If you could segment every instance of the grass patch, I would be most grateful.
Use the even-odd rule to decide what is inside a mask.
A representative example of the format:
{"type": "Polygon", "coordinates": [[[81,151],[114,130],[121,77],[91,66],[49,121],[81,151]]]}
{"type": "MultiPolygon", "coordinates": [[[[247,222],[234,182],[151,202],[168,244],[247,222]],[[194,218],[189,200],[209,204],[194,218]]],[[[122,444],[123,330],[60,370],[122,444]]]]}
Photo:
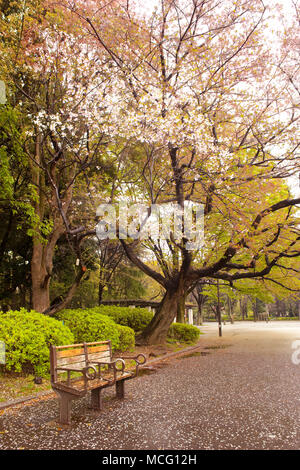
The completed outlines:
{"type": "Polygon", "coordinates": [[[34,384],[34,375],[22,375],[3,373],[3,371],[0,375],[0,402],[4,402],[9,401],[23,397],[27,396],[34,395],[40,392],[49,390],[51,389],[50,378],[44,378],[42,384],[34,384]]]}
{"type": "MultiPolygon", "coordinates": [[[[50,376],[49,374],[42,380],[42,384],[34,384],[34,374],[27,375],[24,373],[20,373],[0,371],[0,403],[9,401],[28,396],[35,395],[40,392],[51,390],[50,376]]],[[[130,354],[136,355],[140,353],[146,354],[148,363],[154,358],[158,359],[171,352],[178,352],[195,343],[185,342],[180,342],[173,338],[169,338],[163,347],[151,347],[149,348],[137,347],[135,352],[126,351],[122,353],[115,352],[114,357],[130,354]],[[149,349],[154,351],[153,357],[149,355],[149,349]]],[[[135,369],[135,361],[131,360],[126,360],[126,369],[135,369]]],[[[139,372],[141,375],[154,372],[152,370],[144,372],[142,367],[139,372]]],[[[72,372],[70,377],[81,376],[81,373],[72,372]]],[[[61,374],[61,379],[66,378],[66,373],[61,374]]]]}
{"type": "Polygon", "coordinates": [[[173,351],[175,352],[190,346],[194,346],[197,345],[197,341],[189,341],[181,342],[175,339],[169,338],[168,338],[166,342],[168,346],[170,346],[173,351]]]}

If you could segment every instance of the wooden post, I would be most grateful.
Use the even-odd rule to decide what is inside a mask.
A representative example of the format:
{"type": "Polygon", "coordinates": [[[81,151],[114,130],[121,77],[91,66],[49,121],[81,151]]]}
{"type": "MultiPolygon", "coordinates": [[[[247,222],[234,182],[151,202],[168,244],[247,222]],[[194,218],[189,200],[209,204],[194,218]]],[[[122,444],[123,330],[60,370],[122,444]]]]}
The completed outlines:
{"type": "Polygon", "coordinates": [[[265,317],[267,323],[268,321],[269,323],[269,307],[267,303],[266,306],[266,313],[265,311],[266,315],[266,319],[265,317]]]}
{"type": "Polygon", "coordinates": [[[125,384],[124,380],[120,380],[116,382],[116,394],[117,398],[122,399],[124,399],[125,393],[125,384]]]}
{"type": "Polygon", "coordinates": [[[73,397],[75,396],[68,393],[59,390],[55,390],[55,392],[59,395],[60,409],[60,415],[59,422],[62,424],[67,424],[67,425],[71,424],[71,408],[72,400],[76,399],[78,397],[73,397]]]}
{"type": "Polygon", "coordinates": [[[193,325],[193,311],[192,309],[188,309],[188,323],[191,325],[193,325]]]}
{"type": "Polygon", "coordinates": [[[92,390],[91,391],[91,408],[97,410],[101,410],[103,409],[103,405],[101,392],[101,388],[97,388],[92,390]]]}

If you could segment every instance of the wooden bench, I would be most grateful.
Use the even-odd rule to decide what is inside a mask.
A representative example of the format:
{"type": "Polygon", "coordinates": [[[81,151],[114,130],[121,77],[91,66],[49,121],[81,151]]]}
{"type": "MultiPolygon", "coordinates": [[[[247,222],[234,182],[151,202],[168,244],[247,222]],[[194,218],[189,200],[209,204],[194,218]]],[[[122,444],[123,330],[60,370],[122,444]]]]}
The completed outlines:
{"type": "Polygon", "coordinates": [[[102,389],[111,386],[116,385],[116,396],[121,399],[124,398],[124,382],[138,375],[138,370],[140,365],[146,363],[146,357],[142,354],[135,356],[129,356],[114,358],[112,356],[111,341],[98,341],[100,342],[85,343],[50,347],[50,364],[51,384],[53,389],[59,397],[60,401],[60,423],[65,424],[71,424],[71,402],[82,397],[91,391],[91,407],[100,411],[103,407],[101,393],[102,389]],[[125,359],[135,362],[135,369],[131,370],[125,370],[125,359]]]}

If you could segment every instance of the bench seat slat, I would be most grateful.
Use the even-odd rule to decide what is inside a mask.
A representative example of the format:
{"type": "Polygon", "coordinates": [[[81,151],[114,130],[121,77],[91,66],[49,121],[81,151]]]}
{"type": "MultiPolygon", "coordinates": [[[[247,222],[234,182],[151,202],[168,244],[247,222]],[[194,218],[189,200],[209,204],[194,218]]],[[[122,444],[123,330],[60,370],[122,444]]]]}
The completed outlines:
{"type": "MultiPolygon", "coordinates": [[[[62,381],[57,384],[58,386],[62,385],[64,389],[65,388],[74,389],[79,391],[83,391],[85,389],[91,390],[95,388],[109,386],[109,382],[108,381],[103,379],[104,378],[97,378],[93,380],[89,381],[87,385],[85,383],[81,378],[76,378],[71,380],[69,385],[67,381],[62,381]]],[[[123,380],[131,377],[132,373],[131,372],[127,372],[122,375],[123,376],[117,376],[116,381],[123,380]]],[[[111,375],[106,377],[109,378],[107,379],[113,380],[113,376],[111,375]]]]}

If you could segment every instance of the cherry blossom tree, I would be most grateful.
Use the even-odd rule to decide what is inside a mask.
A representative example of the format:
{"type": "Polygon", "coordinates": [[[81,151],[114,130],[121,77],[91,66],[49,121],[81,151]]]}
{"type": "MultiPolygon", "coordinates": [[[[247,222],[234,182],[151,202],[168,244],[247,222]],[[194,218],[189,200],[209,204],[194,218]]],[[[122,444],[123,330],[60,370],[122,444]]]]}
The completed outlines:
{"type": "Polygon", "coordinates": [[[191,200],[202,203],[204,207],[206,233],[204,249],[193,252],[187,249],[185,237],[179,244],[172,236],[166,253],[157,242],[154,253],[161,259],[160,269],[154,269],[134,252],[138,241],[121,240],[126,254],[134,264],[164,287],[165,295],[153,320],[140,339],[145,343],[163,342],[181,300],[202,278],[222,279],[232,285],[238,280],[261,278],[270,274],[279,261],[299,256],[299,239],[298,220],[294,208],[300,201],[299,197],[292,196],[285,181],[299,171],[296,135],[299,117],[298,92],[293,66],[295,58],[291,28],[283,33],[283,38],[278,38],[268,25],[272,23],[272,13],[261,0],[244,1],[190,0],[161,0],[151,16],[144,17],[130,1],[110,17],[111,30],[102,31],[99,27],[100,18],[105,14],[105,9],[97,10],[97,2],[91,2],[92,10],[88,12],[77,5],[67,5],[82,22],[91,43],[109,59],[112,76],[103,104],[110,117],[106,130],[107,135],[139,140],[144,150],[143,163],[144,192],[140,202],[157,203],[174,202],[183,208],[185,201],[191,200]],[[270,48],[269,44],[276,39],[277,46],[270,48]],[[118,42],[113,41],[111,31],[118,37],[118,42]]]}
{"type": "Polygon", "coordinates": [[[103,173],[110,164],[107,151],[116,150],[121,142],[125,149],[138,148],[138,161],[127,151],[124,165],[136,172],[136,181],[126,182],[123,196],[129,202],[140,202],[148,205],[173,203],[183,211],[187,202],[202,204],[205,222],[205,245],[199,249],[189,250],[189,240],[184,230],[179,241],[172,226],[167,239],[120,240],[128,259],[166,290],[160,307],[140,340],[146,343],[158,343],[164,340],[176,313],[181,311],[185,297],[203,280],[221,280],[233,287],[241,280],[267,278],[274,283],[273,272],[296,270],[291,264],[299,255],[299,221],[295,207],[300,201],[289,189],[286,180],[299,174],[297,130],[299,119],[299,89],[295,64],[297,60],[295,28],[292,20],[273,32],[277,10],[269,10],[261,0],[160,0],[151,15],[144,15],[139,1],[43,1],[30,16],[23,10],[14,46],[10,52],[12,60],[6,71],[21,103],[27,135],[25,150],[30,161],[32,185],[37,189],[32,202],[38,221],[34,229],[32,265],[33,307],[40,311],[51,313],[49,293],[55,247],[60,237],[65,233],[79,261],[75,279],[59,309],[66,305],[85,272],[81,249],[86,236],[96,234],[91,222],[95,214],[89,213],[81,225],[78,206],[82,197],[103,190],[103,173]],[[140,249],[141,242],[151,255],[140,249]]]}
{"type": "Polygon", "coordinates": [[[85,272],[81,246],[83,239],[78,237],[88,226],[88,222],[84,219],[84,225],[78,225],[78,207],[80,196],[88,198],[92,178],[97,174],[97,180],[92,187],[97,192],[103,181],[99,175],[109,171],[110,164],[104,156],[107,145],[107,137],[101,128],[101,122],[106,123],[107,117],[101,103],[101,97],[109,83],[110,72],[105,61],[96,50],[83,41],[78,22],[73,19],[54,2],[46,1],[38,5],[32,2],[31,9],[26,8],[13,17],[11,28],[17,27],[18,35],[13,47],[6,49],[6,59],[10,58],[6,72],[7,81],[14,90],[16,99],[20,101],[16,106],[21,110],[23,118],[23,126],[26,136],[24,147],[28,158],[31,175],[31,183],[35,190],[31,200],[36,222],[32,230],[33,248],[31,267],[33,308],[38,311],[52,313],[58,308],[63,308],[70,300],[85,272]],[[71,248],[79,261],[78,266],[74,267],[74,283],[67,289],[66,296],[59,306],[50,309],[49,287],[53,268],[53,258],[56,245],[62,235],[66,235],[71,248]]]}

